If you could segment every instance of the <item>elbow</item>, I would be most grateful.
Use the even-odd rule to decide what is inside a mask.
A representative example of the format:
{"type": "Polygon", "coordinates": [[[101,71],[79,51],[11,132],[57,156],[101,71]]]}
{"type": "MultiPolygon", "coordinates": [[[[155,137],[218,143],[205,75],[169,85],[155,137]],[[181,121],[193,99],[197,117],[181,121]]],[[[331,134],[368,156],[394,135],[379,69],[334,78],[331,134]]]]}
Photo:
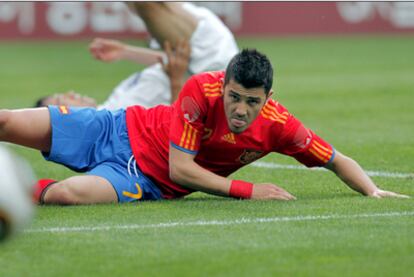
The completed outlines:
{"type": "Polygon", "coordinates": [[[185,172],[182,168],[182,167],[170,163],[169,170],[169,178],[175,183],[181,184],[185,182],[185,172]]]}
{"type": "Polygon", "coordinates": [[[170,165],[169,170],[169,176],[170,180],[174,182],[175,183],[177,183],[177,181],[179,178],[177,170],[175,167],[170,165]]]}
{"type": "Polygon", "coordinates": [[[330,170],[337,174],[343,166],[348,164],[354,162],[352,159],[347,156],[346,156],[338,151],[336,151],[333,161],[326,165],[325,167],[330,170]]]}

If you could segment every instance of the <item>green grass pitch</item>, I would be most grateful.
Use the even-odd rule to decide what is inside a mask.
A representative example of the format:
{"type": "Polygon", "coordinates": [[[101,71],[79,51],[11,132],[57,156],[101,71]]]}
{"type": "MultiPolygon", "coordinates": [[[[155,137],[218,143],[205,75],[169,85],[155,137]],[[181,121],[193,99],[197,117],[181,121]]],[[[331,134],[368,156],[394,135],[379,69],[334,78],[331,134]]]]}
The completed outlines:
{"type": "MultiPolygon", "coordinates": [[[[405,200],[391,199],[376,200],[363,197],[347,188],[331,173],[311,170],[269,169],[250,166],[236,173],[233,177],[258,182],[275,182],[299,198],[291,202],[240,201],[196,193],[182,200],[138,203],[121,205],[104,205],[69,207],[39,207],[33,223],[23,234],[0,247],[0,276],[286,276],[412,276],[414,272],[414,198],[405,200]]],[[[239,39],[239,45],[243,47],[255,47],[269,55],[275,67],[275,98],[288,107],[291,112],[340,151],[353,157],[367,170],[411,174],[401,178],[372,177],[380,187],[414,196],[414,52],[414,36],[352,36],[337,37],[281,38],[277,39],[251,38],[239,39]]],[[[118,82],[141,67],[125,61],[108,65],[93,60],[88,54],[86,41],[78,42],[60,42],[0,43],[0,108],[19,108],[32,106],[35,99],[46,94],[71,89],[103,100],[118,82]]],[[[60,166],[45,162],[38,152],[18,147],[12,148],[30,161],[39,178],[49,177],[61,179],[72,175],[70,171],[60,166]]],[[[294,160],[278,155],[268,155],[263,161],[285,165],[298,165],[294,160]]]]}

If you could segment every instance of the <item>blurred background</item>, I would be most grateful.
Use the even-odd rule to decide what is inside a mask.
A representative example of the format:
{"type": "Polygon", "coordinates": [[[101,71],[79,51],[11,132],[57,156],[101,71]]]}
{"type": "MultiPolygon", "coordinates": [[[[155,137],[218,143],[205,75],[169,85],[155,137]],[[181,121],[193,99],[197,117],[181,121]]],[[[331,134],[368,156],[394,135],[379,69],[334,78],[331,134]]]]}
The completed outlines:
{"type": "MultiPolygon", "coordinates": [[[[414,33],[414,3],[410,2],[276,2],[269,3],[241,2],[196,2],[195,4],[207,7],[220,16],[223,20],[237,36],[253,35],[268,36],[291,35],[338,34],[363,33],[414,33]]],[[[144,37],[145,29],[143,22],[139,18],[132,15],[122,3],[116,2],[0,2],[0,40],[19,39],[66,39],[87,38],[97,36],[105,36],[131,38],[144,37]]]]}

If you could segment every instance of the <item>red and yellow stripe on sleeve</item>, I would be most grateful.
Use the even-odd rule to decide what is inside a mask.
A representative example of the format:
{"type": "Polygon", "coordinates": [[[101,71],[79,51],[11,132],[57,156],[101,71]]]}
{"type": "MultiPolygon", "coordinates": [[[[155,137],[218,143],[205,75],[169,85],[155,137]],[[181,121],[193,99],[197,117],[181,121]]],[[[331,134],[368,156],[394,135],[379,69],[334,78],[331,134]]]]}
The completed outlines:
{"type": "Polygon", "coordinates": [[[198,130],[196,129],[187,122],[184,122],[184,129],[182,134],[181,137],[179,145],[180,147],[193,151],[195,151],[196,142],[198,138],[198,130]]]}
{"type": "Polygon", "coordinates": [[[333,152],[333,150],[328,146],[324,146],[316,140],[313,140],[308,150],[310,153],[325,164],[331,159],[333,152]]]}
{"type": "Polygon", "coordinates": [[[222,86],[221,82],[216,82],[214,83],[204,83],[203,86],[203,91],[205,96],[208,97],[214,97],[221,96],[222,94],[222,86]]]}
{"type": "Polygon", "coordinates": [[[261,114],[262,116],[267,119],[284,124],[285,124],[288,118],[289,114],[287,111],[281,112],[279,112],[277,108],[277,104],[272,100],[269,100],[263,108],[262,107],[261,114]]]}

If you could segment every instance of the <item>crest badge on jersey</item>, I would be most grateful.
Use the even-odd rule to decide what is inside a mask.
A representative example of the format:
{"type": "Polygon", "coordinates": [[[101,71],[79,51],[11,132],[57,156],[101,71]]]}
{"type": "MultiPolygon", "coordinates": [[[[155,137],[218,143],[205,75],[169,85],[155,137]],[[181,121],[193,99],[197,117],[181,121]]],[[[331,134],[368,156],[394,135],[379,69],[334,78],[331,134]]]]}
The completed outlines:
{"type": "Polygon", "coordinates": [[[238,159],[239,162],[243,164],[248,164],[258,159],[262,156],[263,152],[263,151],[245,149],[241,156],[238,159]]]}

